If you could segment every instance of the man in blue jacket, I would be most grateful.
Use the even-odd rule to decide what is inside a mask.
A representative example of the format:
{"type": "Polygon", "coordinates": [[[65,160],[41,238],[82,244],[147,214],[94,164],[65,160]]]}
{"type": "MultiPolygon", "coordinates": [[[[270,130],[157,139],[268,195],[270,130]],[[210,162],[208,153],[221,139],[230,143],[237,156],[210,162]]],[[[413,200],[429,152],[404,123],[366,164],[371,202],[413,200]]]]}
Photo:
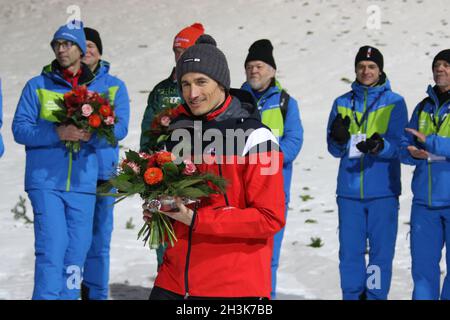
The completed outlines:
{"type": "Polygon", "coordinates": [[[337,200],[339,215],[339,236],[340,248],[339,252],[341,285],[343,299],[387,299],[392,275],[392,261],[394,256],[398,222],[399,196],[401,192],[399,146],[403,130],[407,122],[407,109],[403,97],[391,91],[390,83],[383,70],[383,57],[379,50],[370,46],[364,46],[359,49],[355,59],[355,67],[356,79],[353,83],[351,91],[337,98],[334,102],[329,118],[327,129],[328,150],[332,156],[340,159],[337,187],[337,200]],[[367,267],[365,257],[368,242],[369,246],[369,259],[367,267]]]}
{"type": "Polygon", "coordinates": [[[82,274],[86,256],[91,243],[93,217],[98,174],[98,160],[96,149],[107,146],[107,141],[71,125],[59,125],[53,112],[59,109],[57,101],[63,98],[64,94],[79,85],[86,85],[88,89],[105,95],[109,92],[105,79],[96,78],[85,64],[81,63],[81,58],[86,52],[86,42],[82,22],[74,21],[60,27],[56,32],[51,43],[56,59],[43,69],[42,73],[27,82],[22,92],[13,120],[12,129],[15,141],[25,146],[26,156],[25,189],[31,201],[34,214],[35,252],[35,271],[33,299],[79,299],[82,274]],[[81,148],[79,152],[70,151],[65,145],[64,141],[81,142],[81,148]]]}
{"type": "MultiPolygon", "coordinates": [[[[243,89],[251,93],[257,103],[257,107],[260,112],[262,123],[269,127],[277,138],[284,156],[283,165],[284,190],[285,196],[286,210],[285,214],[287,217],[288,205],[290,198],[290,189],[292,174],[292,164],[299,153],[303,142],[303,130],[297,102],[294,98],[289,96],[276,79],[276,65],[273,55],[273,47],[270,41],[266,39],[256,40],[250,47],[248,55],[245,61],[245,68],[247,80],[242,86],[243,89]]],[[[276,279],[282,241],[285,229],[283,228],[274,237],[274,243],[271,269],[272,275],[272,286],[271,299],[276,298],[276,279]]]]}
{"type": "Polygon", "coordinates": [[[440,298],[444,300],[450,300],[450,279],[448,270],[444,280],[442,291],[440,291],[440,262],[442,255],[442,250],[445,243],[447,248],[446,259],[447,271],[450,266],[450,251],[448,246],[450,239],[450,123],[448,115],[450,111],[450,48],[438,53],[432,62],[432,68],[435,86],[429,86],[427,92],[429,96],[417,105],[402,140],[401,154],[403,163],[415,166],[414,174],[412,182],[413,200],[411,215],[411,237],[412,275],[414,283],[413,299],[436,300],[440,298]]]}
{"type": "MultiPolygon", "coordinates": [[[[0,81],[0,130],[2,126],[2,97],[1,82],[1,78],[0,81]]],[[[4,146],[2,137],[0,132],[0,158],[3,155],[4,151],[4,146]]]]}
{"type": "MultiPolygon", "coordinates": [[[[92,243],[89,251],[86,260],[82,285],[82,299],[105,300],[108,296],[110,256],[110,245],[113,228],[113,219],[114,197],[107,197],[97,196],[96,200],[93,225],[92,243]]],[[[85,27],[84,30],[86,38],[86,53],[82,60],[90,69],[94,74],[97,80],[101,79],[106,83],[108,91],[108,98],[113,107],[118,120],[114,128],[116,140],[119,141],[125,138],[128,132],[129,114],[129,99],[126,86],[121,80],[109,74],[110,65],[107,61],[101,60],[103,49],[101,39],[97,30],[85,27]]],[[[116,170],[119,158],[119,147],[117,145],[97,149],[97,153],[99,168],[97,186],[106,182],[116,170]]]]}

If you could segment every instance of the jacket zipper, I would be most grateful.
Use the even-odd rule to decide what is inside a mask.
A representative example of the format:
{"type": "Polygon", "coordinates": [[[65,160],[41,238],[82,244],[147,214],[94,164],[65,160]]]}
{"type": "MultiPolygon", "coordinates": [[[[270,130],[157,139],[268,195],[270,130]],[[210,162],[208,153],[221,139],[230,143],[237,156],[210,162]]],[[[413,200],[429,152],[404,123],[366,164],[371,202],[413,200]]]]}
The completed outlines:
{"type": "MultiPolygon", "coordinates": [[[[364,185],[363,187],[364,181],[364,155],[362,155],[360,159],[360,198],[363,199],[364,199],[364,185]]],[[[367,105],[367,97],[368,89],[365,89],[364,100],[363,114],[365,113],[367,105]]],[[[368,116],[367,119],[366,124],[364,132],[367,134],[367,130],[368,116]]],[[[362,127],[364,130],[364,123],[362,123],[362,127]]]]}
{"type": "Polygon", "coordinates": [[[197,211],[197,208],[198,204],[195,205],[195,210],[194,210],[192,222],[189,228],[188,245],[187,253],[186,257],[185,274],[185,292],[184,299],[188,299],[190,295],[189,294],[189,283],[188,279],[189,267],[190,259],[191,247],[192,237],[193,227],[195,223],[197,211]]]}
{"type": "Polygon", "coordinates": [[[428,161],[427,160],[428,164],[428,203],[430,208],[432,205],[432,186],[431,169],[431,163],[428,161]]]}
{"type": "MultiPolygon", "coordinates": [[[[220,177],[223,177],[221,164],[218,161],[218,165],[219,173],[220,177]]],[[[226,192],[224,194],[224,198],[227,208],[229,205],[229,203],[228,198],[226,192]]]]}
{"type": "Polygon", "coordinates": [[[66,190],[67,192],[70,191],[71,178],[72,172],[73,157],[73,153],[71,149],[69,152],[69,162],[68,171],[68,175],[66,183],[66,190]]]}

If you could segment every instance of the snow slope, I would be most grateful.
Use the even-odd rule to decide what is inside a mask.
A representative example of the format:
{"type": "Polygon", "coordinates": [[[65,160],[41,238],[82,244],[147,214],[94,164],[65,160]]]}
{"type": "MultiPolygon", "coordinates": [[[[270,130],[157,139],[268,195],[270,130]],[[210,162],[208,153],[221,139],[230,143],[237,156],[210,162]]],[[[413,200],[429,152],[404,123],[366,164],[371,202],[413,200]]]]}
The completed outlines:
{"type": "MultiPolygon", "coordinates": [[[[355,53],[360,46],[370,44],[379,48],[385,56],[385,69],[394,89],[405,97],[410,113],[423,96],[427,84],[432,83],[431,64],[433,56],[448,45],[450,36],[448,29],[449,15],[448,0],[385,1],[347,0],[259,0],[201,1],[197,0],[147,1],[104,1],[20,0],[14,1],[0,0],[0,75],[3,83],[4,109],[4,124],[2,130],[6,151],[0,163],[0,299],[30,299],[32,290],[34,262],[33,228],[13,219],[11,211],[23,192],[24,164],[24,148],[14,143],[11,131],[11,123],[21,90],[28,79],[37,74],[53,58],[49,43],[55,30],[69,18],[68,6],[78,5],[85,25],[98,29],[103,37],[104,59],[112,63],[112,73],[125,81],[129,90],[132,108],[129,135],[122,143],[125,148],[138,148],[140,125],[148,93],[157,82],[167,77],[174,63],[170,45],[174,35],[183,27],[197,21],[201,21],[227,56],[231,72],[232,86],[239,87],[245,78],[243,65],[249,45],[257,39],[269,38],[275,46],[274,54],[278,68],[278,78],[291,95],[299,99],[305,134],[304,146],[295,163],[290,208],[279,270],[280,299],[340,299],[338,264],[337,210],[335,202],[335,192],[338,161],[327,154],[325,139],[326,120],[334,98],[348,90],[350,85],[341,78],[354,79],[353,66],[355,53]],[[366,27],[370,14],[365,10],[372,5],[379,6],[381,17],[381,28],[373,30],[366,27]],[[309,248],[310,237],[320,237],[325,244],[320,248],[309,248]],[[304,223],[308,219],[318,220],[315,224],[304,223]]],[[[111,257],[111,299],[147,299],[156,272],[156,256],[135,239],[141,223],[140,203],[137,198],[121,202],[116,208],[111,257]],[[126,222],[131,218],[136,226],[134,230],[125,229],[126,222]]],[[[410,183],[412,167],[403,167],[403,188],[396,253],[390,299],[410,299],[412,288],[410,269],[409,240],[407,236],[411,198],[410,183]]],[[[28,215],[32,212],[27,199],[28,215]]]]}

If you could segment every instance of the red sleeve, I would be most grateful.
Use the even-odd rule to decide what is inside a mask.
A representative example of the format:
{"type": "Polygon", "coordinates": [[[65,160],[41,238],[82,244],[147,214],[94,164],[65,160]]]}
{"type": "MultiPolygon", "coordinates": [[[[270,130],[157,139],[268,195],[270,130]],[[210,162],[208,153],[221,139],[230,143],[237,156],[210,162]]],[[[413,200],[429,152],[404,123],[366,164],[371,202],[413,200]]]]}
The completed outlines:
{"type": "Polygon", "coordinates": [[[207,207],[199,208],[195,217],[194,230],[195,233],[207,234],[224,237],[244,238],[265,239],[271,237],[281,229],[285,223],[285,198],[284,194],[282,169],[283,157],[282,153],[277,151],[270,151],[270,152],[254,154],[246,158],[250,164],[246,164],[243,177],[244,185],[240,186],[230,186],[229,190],[236,192],[242,188],[245,193],[246,207],[242,209],[230,206],[216,209],[212,207],[207,207]]]}

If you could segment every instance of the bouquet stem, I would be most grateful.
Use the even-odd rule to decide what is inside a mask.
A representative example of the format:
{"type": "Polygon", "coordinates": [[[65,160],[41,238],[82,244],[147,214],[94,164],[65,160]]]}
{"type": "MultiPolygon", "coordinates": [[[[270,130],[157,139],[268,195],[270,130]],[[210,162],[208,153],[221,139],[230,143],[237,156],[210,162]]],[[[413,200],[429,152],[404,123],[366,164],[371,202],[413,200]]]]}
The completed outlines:
{"type": "Polygon", "coordinates": [[[173,248],[174,244],[177,239],[171,222],[169,217],[160,211],[156,211],[152,213],[152,219],[150,222],[146,222],[141,229],[138,234],[138,240],[143,236],[144,246],[148,243],[149,249],[157,249],[161,245],[166,244],[166,237],[173,248]]]}
{"type": "Polygon", "coordinates": [[[80,141],[66,141],[65,144],[66,148],[70,151],[75,152],[73,153],[77,153],[79,152],[81,148],[80,141]]]}

